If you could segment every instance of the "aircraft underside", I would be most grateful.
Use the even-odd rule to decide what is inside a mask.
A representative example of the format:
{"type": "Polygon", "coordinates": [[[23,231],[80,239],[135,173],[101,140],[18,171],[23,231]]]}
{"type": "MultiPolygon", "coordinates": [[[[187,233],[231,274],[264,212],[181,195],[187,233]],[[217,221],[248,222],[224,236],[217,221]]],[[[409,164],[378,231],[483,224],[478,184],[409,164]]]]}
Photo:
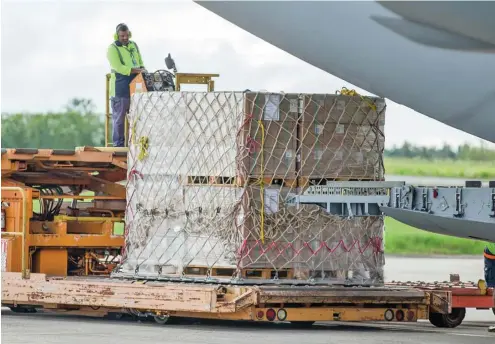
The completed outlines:
{"type": "MultiPolygon", "coordinates": [[[[495,143],[495,66],[493,53],[495,45],[495,3],[481,2],[458,5],[454,2],[425,2],[418,5],[408,2],[402,5],[398,2],[380,4],[376,2],[288,1],[199,1],[198,4],[245,30],[304,61],[376,95],[385,97],[450,126],[495,143]],[[441,11],[428,6],[445,6],[441,11]]],[[[412,226],[437,233],[495,242],[495,187],[460,191],[464,208],[456,210],[456,193],[447,189],[440,191],[450,196],[443,201],[432,197],[434,187],[426,190],[436,209],[422,208],[418,203],[422,195],[412,192],[415,202],[407,204],[391,204],[380,207],[384,213],[412,226]]]]}
{"type": "MultiPolygon", "coordinates": [[[[494,54],[443,49],[424,45],[402,36],[378,22],[376,18],[401,18],[376,2],[288,1],[199,1],[198,4],[258,37],[299,58],[327,72],[379,96],[385,97],[425,115],[458,129],[495,143],[495,84],[493,80],[495,73],[494,54]]],[[[434,30],[430,27],[423,25],[424,32],[416,32],[412,26],[410,34],[427,34],[434,41],[434,30]]],[[[458,42],[453,36],[448,44],[468,44],[463,40],[458,42]]],[[[478,11],[494,9],[493,3],[487,2],[487,9],[480,7],[478,11]]],[[[470,4],[475,11],[482,3],[470,4]]],[[[444,36],[440,36],[435,40],[438,44],[444,36]]],[[[447,6],[456,2],[443,2],[447,6]]],[[[490,20],[489,25],[493,26],[495,22],[490,20]]]]}

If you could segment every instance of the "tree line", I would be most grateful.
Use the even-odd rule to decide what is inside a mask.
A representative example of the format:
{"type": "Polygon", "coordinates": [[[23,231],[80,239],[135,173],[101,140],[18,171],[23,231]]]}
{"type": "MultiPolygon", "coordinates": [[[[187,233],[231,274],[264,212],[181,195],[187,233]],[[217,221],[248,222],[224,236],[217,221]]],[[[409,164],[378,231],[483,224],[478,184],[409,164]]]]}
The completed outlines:
{"type": "MultiPolygon", "coordinates": [[[[77,146],[104,146],[105,142],[104,135],[104,115],[96,113],[96,108],[91,100],[75,98],[70,101],[60,113],[32,114],[2,114],[1,144],[3,148],[38,148],[71,149],[77,146]]],[[[465,144],[456,147],[446,144],[439,148],[414,145],[406,141],[401,147],[396,146],[385,150],[385,157],[404,158],[417,158],[431,160],[442,160],[495,161],[495,150],[472,146],[465,144]]]]}
{"type": "Polygon", "coordinates": [[[79,146],[104,146],[105,142],[104,137],[104,116],[96,113],[94,104],[90,100],[82,99],[72,99],[65,107],[65,109],[57,113],[35,114],[24,114],[20,113],[8,114],[2,113],[1,144],[3,148],[41,148],[64,149],[72,149],[79,146]]]}
{"type": "Polygon", "coordinates": [[[477,161],[484,161],[495,162],[495,150],[481,147],[474,147],[467,144],[463,144],[456,147],[446,144],[439,148],[414,145],[408,142],[406,142],[400,147],[395,146],[391,149],[386,149],[384,154],[386,157],[403,158],[418,158],[428,160],[448,160],[477,161]]]}

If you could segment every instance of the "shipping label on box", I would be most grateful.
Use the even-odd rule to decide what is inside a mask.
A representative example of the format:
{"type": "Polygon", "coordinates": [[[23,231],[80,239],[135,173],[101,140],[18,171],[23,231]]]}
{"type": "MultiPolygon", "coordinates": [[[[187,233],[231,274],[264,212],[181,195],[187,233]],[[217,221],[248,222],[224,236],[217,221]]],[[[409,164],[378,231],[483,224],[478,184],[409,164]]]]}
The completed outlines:
{"type": "Polygon", "coordinates": [[[265,97],[265,105],[263,111],[263,120],[268,121],[274,120],[276,121],[280,120],[280,111],[279,107],[280,103],[280,95],[278,94],[271,94],[265,97]]]}
{"type": "Polygon", "coordinates": [[[264,194],[265,212],[268,214],[272,214],[278,212],[279,208],[279,190],[274,188],[266,188],[268,189],[264,189],[264,194]]]}
{"type": "Polygon", "coordinates": [[[289,99],[290,103],[290,107],[289,111],[292,112],[296,112],[297,114],[298,110],[298,99],[289,99]]]}
{"type": "Polygon", "coordinates": [[[246,92],[244,95],[244,113],[254,121],[260,120],[285,121],[287,120],[292,121],[296,121],[298,117],[297,108],[294,112],[294,102],[298,103],[299,95],[295,94],[267,93],[246,92]]]}
{"type": "Polygon", "coordinates": [[[314,134],[317,136],[322,135],[324,130],[324,128],[323,124],[315,124],[314,127],[314,134]]]}

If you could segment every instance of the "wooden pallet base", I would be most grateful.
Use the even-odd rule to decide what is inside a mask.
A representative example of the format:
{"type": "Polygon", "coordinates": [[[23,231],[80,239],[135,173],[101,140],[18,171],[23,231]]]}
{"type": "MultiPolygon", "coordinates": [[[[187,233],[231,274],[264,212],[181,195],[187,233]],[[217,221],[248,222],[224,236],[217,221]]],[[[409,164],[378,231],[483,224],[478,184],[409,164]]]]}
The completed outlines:
{"type": "Polygon", "coordinates": [[[203,185],[216,186],[237,186],[240,184],[239,177],[227,176],[181,176],[180,179],[182,185],[199,186],[203,185]]]}
{"type": "Polygon", "coordinates": [[[298,183],[297,179],[288,179],[273,177],[258,178],[254,177],[249,177],[247,181],[248,186],[249,185],[253,185],[260,184],[262,181],[264,186],[276,186],[285,187],[296,188],[298,184],[298,183]]]}
{"type": "MultiPolygon", "coordinates": [[[[276,278],[281,279],[294,279],[294,269],[278,269],[256,268],[249,268],[247,269],[241,269],[240,274],[242,278],[251,279],[272,279],[276,278]]],[[[202,266],[189,266],[184,269],[184,275],[192,277],[192,276],[203,277],[207,276],[216,277],[225,277],[227,278],[237,276],[237,269],[234,267],[226,267],[210,268],[202,266]]]]}
{"type": "Polygon", "coordinates": [[[199,277],[204,278],[207,276],[229,278],[239,276],[244,279],[261,279],[265,280],[280,279],[296,280],[319,279],[327,279],[346,280],[349,276],[350,270],[341,269],[339,270],[327,270],[323,271],[319,270],[300,269],[288,268],[283,269],[263,268],[250,268],[240,269],[240,276],[236,267],[215,267],[211,268],[204,266],[189,266],[184,269],[184,275],[188,277],[199,277]]]}
{"type": "Polygon", "coordinates": [[[253,176],[243,177],[239,176],[235,177],[231,176],[181,176],[180,179],[182,185],[195,186],[200,186],[204,185],[213,186],[225,186],[242,187],[246,185],[260,185],[262,182],[264,186],[275,186],[295,188],[298,187],[305,187],[313,185],[324,185],[328,182],[343,181],[383,181],[386,179],[375,179],[367,177],[351,176],[326,176],[322,177],[316,176],[287,178],[274,176],[266,177],[262,177],[253,176]]]}

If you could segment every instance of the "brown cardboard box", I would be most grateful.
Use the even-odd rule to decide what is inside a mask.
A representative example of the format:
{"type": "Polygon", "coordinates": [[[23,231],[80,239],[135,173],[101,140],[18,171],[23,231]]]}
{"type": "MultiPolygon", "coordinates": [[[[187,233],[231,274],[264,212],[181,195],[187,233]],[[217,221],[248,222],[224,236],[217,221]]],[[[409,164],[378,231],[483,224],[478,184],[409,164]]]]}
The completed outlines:
{"type": "MultiPolygon", "coordinates": [[[[383,179],[383,164],[381,159],[384,148],[384,126],[377,123],[372,125],[351,123],[345,120],[341,123],[329,121],[322,123],[315,121],[304,121],[300,122],[298,130],[299,143],[298,148],[298,176],[302,177],[325,178],[337,178],[344,177],[354,179],[383,179]]],[[[336,103],[340,97],[330,96],[324,99],[328,102],[332,98],[336,103]]],[[[348,100],[352,97],[343,97],[348,100]]]]}
{"type": "Polygon", "coordinates": [[[299,247],[303,248],[294,261],[298,260],[296,275],[305,279],[317,271],[324,271],[329,272],[342,269],[346,271],[363,268],[368,271],[383,267],[383,230],[384,226],[383,217],[357,217],[350,219],[344,219],[334,216],[325,216],[322,220],[314,223],[306,230],[309,234],[305,237],[299,236],[295,243],[299,247]]]}
{"type": "Polygon", "coordinates": [[[246,177],[266,177],[291,179],[295,178],[295,167],[297,131],[297,124],[299,101],[299,96],[294,94],[260,93],[249,92],[244,95],[244,120],[239,131],[238,141],[238,175],[246,177]]]}
{"type": "Polygon", "coordinates": [[[369,123],[377,125],[385,125],[385,101],[381,98],[362,98],[359,96],[348,96],[325,94],[309,94],[304,96],[303,105],[303,121],[310,123],[314,121],[321,123],[325,123],[329,122],[343,124],[347,124],[351,123],[358,124],[362,124],[369,123]],[[373,102],[376,106],[376,112],[370,107],[373,102]]]}
{"type": "Polygon", "coordinates": [[[285,208],[283,204],[289,192],[297,192],[297,190],[285,187],[267,186],[262,188],[258,185],[248,185],[241,198],[241,207],[243,214],[243,222],[239,224],[240,235],[243,239],[243,244],[240,250],[240,265],[244,268],[267,268],[278,269],[291,268],[294,253],[289,244],[296,239],[296,231],[295,227],[298,223],[297,218],[294,218],[290,208],[285,208]],[[261,228],[263,228],[264,237],[262,240],[262,233],[261,228]]]}
{"type": "Polygon", "coordinates": [[[259,150],[262,146],[266,148],[287,149],[296,149],[297,127],[297,121],[269,121],[263,120],[260,122],[252,120],[249,126],[245,126],[242,134],[245,138],[246,143],[250,149],[255,149],[259,150]]]}
{"type": "Polygon", "coordinates": [[[307,278],[316,271],[334,272],[338,270],[346,271],[363,267],[368,270],[384,265],[376,261],[377,254],[384,254],[380,252],[383,235],[383,217],[356,217],[352,219],[346,219],[326,214],[323,209],[315,205],[303,205],[298,208],[284,206],[288,191],[298,194],[298,190],[269,187],[264,189],[264,204],[261,203],[260,186],[251,186],[246,190],[243,200],[245,212],[244,221],[241,225],[241,236],[244,240],[240,255],[240,265],[245,268],[270,268],[275,269],[296,268],[296,278],[307,278]],[[264,244],[261,238],[261,214],[260,210],[264,205],[264,244]]]}
{"type": "Polygon", "coordinates": [[[352,179],[383,179],[383,166],[381,153],[373,151],[366,151],[358,149],[346,149],[345,147],[334,149],[327,149],[317,148],[311,149],[302,147],[301,152],[301,158],[299,176],[303,177],[324,178],[342,178],[344,177],[352,179]]]}
{"type": "Polygon", "coordinates": [[[372,126],[364,126],[352,124],[340,124],[328,123],[324,125],[315,123],[302,122],[299,126],[299,137],[301,141],[301,146],[307,148],[334,149],[344,147],[348,149],[356,149],[382,151],[384,146],[384,141],[383,128],[372,126]]]}
{"type": "Polygon", "coordinates": [[[264,150],[260,150],[245,154],[239,165],[239,170],[244,172],[246,176],[254,178],[262,177],[265,178],[290,179],[294,179],[296,171],[296,151],[293,149],[287,149],[265,148],[264,150]]]}

